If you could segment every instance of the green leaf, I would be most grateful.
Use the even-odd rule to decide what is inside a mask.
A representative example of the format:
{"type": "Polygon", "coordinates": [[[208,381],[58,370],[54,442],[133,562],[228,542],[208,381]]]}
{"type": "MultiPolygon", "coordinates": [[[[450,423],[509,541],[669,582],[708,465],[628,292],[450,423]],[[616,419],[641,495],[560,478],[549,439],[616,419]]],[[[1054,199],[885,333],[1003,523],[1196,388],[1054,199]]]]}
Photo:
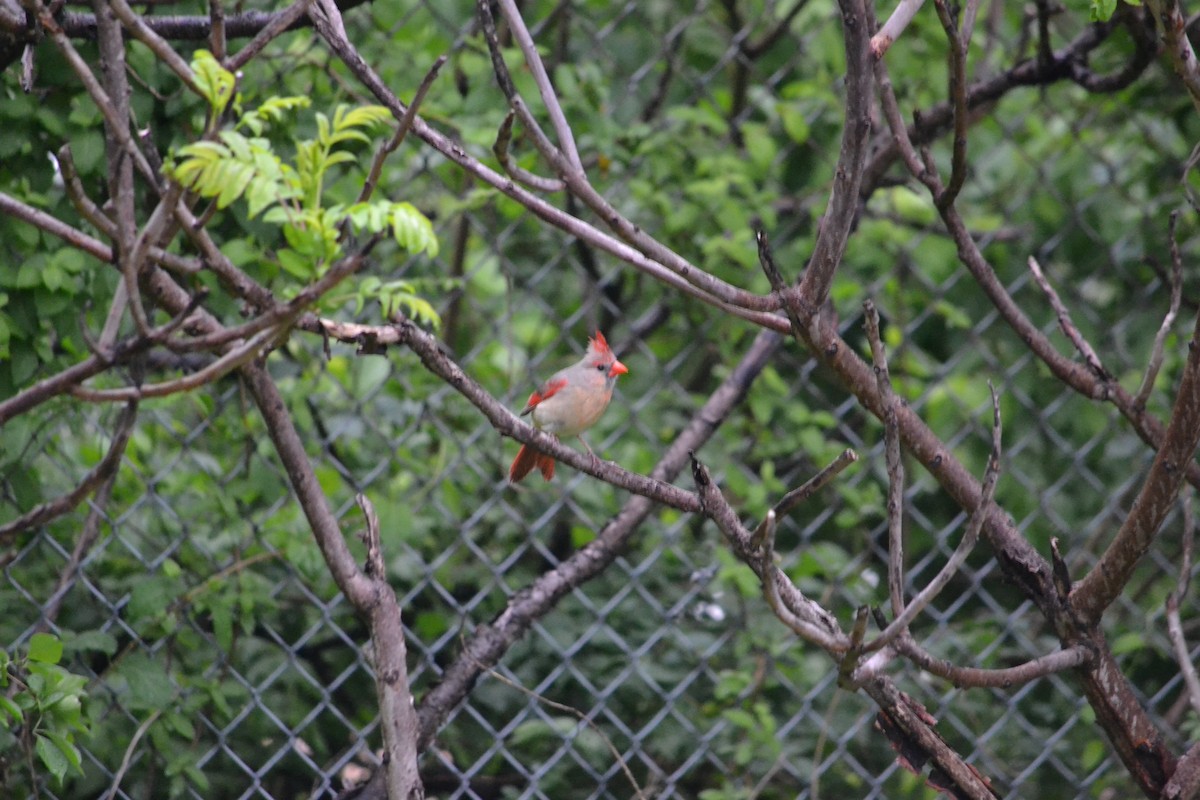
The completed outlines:
{"type": "Polygon", "coordinates": [[[194,52],[192,61],[190,65],[194,75],[195,82],[202,95],[208,102],[213,114],[219,114],[224,110],[236,85],[235,75],[221,66],[211,52],[201,49],[194,52]]]}
{"type": "Polygon", "coordinates": [[[1107,22],[1115,12],[1117,5],[1117,0],[1092,0],[1090,10],[1090,19],[1094,22],[1107,22]]]}
{"type": "Polygon", "coordinates": [[[167,673],[158,662],[143,654],[136,653],[127,657],[120,666],[116,674],[128,685],[128,691],[124,701],[126,707],[132,710],[160,710],[166,708],[173,700],[175,690],[167,673]]]}
{"type": "Polygon", "coordinates": [[[45,732],[38,731],[36,741],[35,748],[39,758],[48,771],[53,775],[61,786],[71,762],[68,757],[45,732]]]}
{"type": "MultiPolygon", "coordinates": [[[[15,721],[20,721],[24,719],[24,714],[21,708],[4,694],[0,694],[0,711],[4,712],[15,721]]],[[[0,716],[0,726],[8,727],[8,719],[0,716]]]]}
{"type": "Polygon", "coordinates": [[[51,664],[57,664],[61,659],[63,651],[63,643],[55,636],[43,632],[32,635],[29,646],[29,659],[36,662],[51,664]]]}
{"type": "Polygon", "coordinates": [[[71,768],[78,772],[82,772],[81,767],[81,756],[79,751],[70,738],[59,733],[51,731],[45,731],[44,736],[50,740],[60,751],[66,758],[71,768]]]}

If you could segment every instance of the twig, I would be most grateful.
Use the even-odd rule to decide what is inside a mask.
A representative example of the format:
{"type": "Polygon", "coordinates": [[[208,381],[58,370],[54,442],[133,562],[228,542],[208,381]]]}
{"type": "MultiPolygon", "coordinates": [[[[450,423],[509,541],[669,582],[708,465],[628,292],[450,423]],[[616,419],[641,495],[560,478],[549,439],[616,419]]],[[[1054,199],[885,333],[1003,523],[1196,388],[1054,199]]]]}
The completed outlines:
{"type": "Polygon", "coordinates": [[[567,163],[578,176],[584,175],[584,169],[578,153],[574,136],[532,37],[514,0],[498,0],[498,5],[509,26],[512,35],[522,52],[556,133],[559,146],[564,154],[567,163]]]}
{"type": "Polygon", "coordinates": [[[273,294],[248,276],[234,264],[215,243],[206,229],[201,224],[184,201],[181,200],[174,205],[174,212],[182,227],[182,231],[197,247],[205,259],[205,266],[209,269],[230,289],[239,297],[257,309],[266,309],[275,307],[277,302],[273,294]]]}
{"type": "Polygon", "coordinates": [[[1028,259],[1028,266],[1037,284],[1046,295],[1056,315],[1060,328],[1072,343],[1096,376],[1104,380],[1110,380],[1111,376],[1103,367],[1095,351],[1082,335],[1074,324],[1066,307],[1053,287],[1048,281],[1035,257],[1031,255],[1028,259]]]}
{"type": "Polygon", "coordinates": [[[887,513],[888,521],[888,575],[889,595],[894,617],[900,618],[905,608],[904,595],[904,550],[903,529],[905,472],[901,457],[897,413],[898,400],[892,388],[880,329],[878,313],[872,301],[868,299],[863,304],[867,337],[871,348],[874,368],[883,415],[886,472],[888,477],[887,513]]]}
{"type": "MultiPolygon", "coordinates": [[[[260,27],[253,39],[228,59],[225,65],[228,70],[236,72],[264,49],[274,39],[300,22],[306,15],[312,0],[296,0],[290,6],[277,12],[270,14],[265,24],[260,27]]],[[[227,33],[231,33],[239,28],[236,22],[250,14],[243,14],[227,21],[226,26],[227,33]]]]}
{"type": "Polygon", "coordinates": [[[538,151],[549,164],[554,165],[564,160],[565,156],[545,132],[525,101],[517,90],[504,58],[491,9],[491,0],[477,0],[477,9],[485,41],[488,46],[493,68],[499,87],[506,98],[512,111],[521,121],[538,151]]]}
{"type": "Polygon", "coordinates": [[[202,94],[190,67],[168,42],[145,23],[141,16],[135,13],[125,0],[109,0],[108,5],[122,24],[134,37],[151,50],[158,60],[174,72],[187,87],[199,96],[202,94]]]}
{"type": "Polygon", "coordinates": [[[784,495],[775,505],[773,511],[778,518],[782,518],[796,506],[810,498],[860,457],[853,449],[846,449],[832,462],[803,484],[784,495]]]}
{"type": "Polygon", "coordinates": [[[516,113],[510,110],[506,115],[498,130],[496,139],[492,149],[505,172],[528,187],[538,191],[553,193],[563,191],[565,184],[560,180],[537,175],[522,168],[511,159],[508,149],[512,139],[512,126],[516,113]]]}
{"type": "Polygon", "coordinates": [[[1146,4],[1155,19],[1162,34],[1164,42],[1163,48],[1188,92],[1196,109],[1200,111],[1200,62],[1187,34],[1187,20],[1177,0],[1147,0],[1146,4]]]}
{"type": "Polygon", "coordinates": [[[1014,667],[995,669],[988,669],[957,666],[931,655],[917,644],[906,632],[892,645],[901,654],[926,671],[950,682],[957,687],[981,688],[985,687],[1006,688],[1030,682],[1051,674],[1081,667],[1093,662],[1093,653],[1085,646],[1073,646],[1037,658],[1014,667]]]}
{"type": "Polygon", "coordinates": [[[211,52],[218,61],[224,63],[227,56],[227,44],[226,17],[224,6],[224,0],[210,0],[209,6],[210,33],[209,38],[211,52]]]}
{"type": "Polygon", "coordinates": [[[870,40],[871,55],[880,60],[890,47],[907,27],[923,4],[925,0],[900,0],[890,16],[870,40]]]}
{"type": "MultiPolygon", "coordinates": [[[[584,180],[569,187],[622,238],[635,243],[636,247],[604,232],[551,204],[505,175],[500,174],[468,155],[462,146],[432,128],[418,114],[413,123],[413,133],[439,152],[477,178],[515,200],[532,213],[553,226],[584,241],[664,283],[697,299],[766,328],[787,332],[787,320],[771,312],[779,306],[774,296],[762,297],[733,286],[700,269],[661,244],[614,209],[584,180]]],[[[314,15],[313,21],[318,32],[352,72],[399,120],[407,109],[347,39],[320,15],[314,15]]]]}
{"type": "Polygon", "coordinates": [[[1200,742],[1195,742],[1180,759],[1173,774],[1163,787],[1162,796],[1166,800],[1193,800],[1200,792],[1200,742]]]}
{"type": "Polygon", "coordinates": [[[38,627],[48,633],[57,618],[64,600],[72,588],[77,584],[81,565],[100,537],[102,516],[106,513],[118,472],[114,470],[98,487],[89,505],[88,513],[79,535],[76,539],[69,559],[59,573],[54,590],[43,605],[38,627]]]}
{"type": "Polygon", "coordinates": [[[1171,213],[1169,220],[1169,237],[1172,268],[1170,278],[1171,291],[1169,308],[1156,335],[1148,362],[1146,372],[1140,387],[1133,401],[1135,408],[1145,408],[1163,362],[1165,340],[1173,325],[1179,310],[1182,298],[1182,259],[1176,236],[1176,229],[1178,218],[1178,211],[1171,213]]]}
{"type": "Polygon", "coordinates": [[[1186,687],[1188,698],[1194,713],[1200,716],[1200,677],[1189,651],[1179,612],[1180,603],[1187,597],[1191,576],[1196,525],[1194,515],[1192,494],[1188,493],[1187,497],[1181,500],[1184,518],[1182,537],[1182,552],[1176,588],[1166,599],[1166,613],[1169,637],[1186,687]]]}
{"type": "Polygon", "coordinates": [[[788,319],[791,333],[794,338],[801,339],[805,334],[799,311],[800,298],[792,296],[793,292],[785,281],[774,259],[767,234],[765,230],[759,229],[755,232],[759,262],[778,300],[788,319]]]}
{"type": "Polygon", "coordinates": [[[969,48],[978,11],[980,4],[980,0],[967,0],[963,9],[960,36],[964,50],[969,48]]]}
{"type": "MultiPolygon", "coordinates": [[[[80,180],[69,144],[65,144],[58,150],[57,157],[67,194],[80,215],[102,233],[111,238],[116,237],[116,226],[87,195],[80,180]]],[[[149,258],[174,272],[190,275],[199,272],[204,268],[197,260],[168,252],[155,245],[151,245],[147,251],[149,258]]]]}
{"type": "Polygon", "coordinates": [[[156,710],[139,725],[127,746],[120,765],[113,777],[108,791],[104,796],[103,800],[114,800],[120,788],[120,784],[132,761],[132,758],[141,739],[164,712],[160,710],[156,710]]]}
{"type": "Polygon", "coordinates": [[[875,726],[883,731],[900,755],[903,764],[919,774],[928,760],[937,766],[932,772],[949,785],[940,784],[951,796],[965,800],[995,800],[996,796],[986,779],[947,743],[935,730],[936,720],[916,701],[902,692],[884,675],[864,683],[863,689],[880,707],[875,726]]]}
{"type": "Polygon", "coordinates": [[[447,59],[447,55],[441,55],[435,61],[426,74],[415,93],[412,101],[408,106],[392,138],[379,149],[372,162],[368,175],[359,194],[358,202],[362,203],[369,200],[377,185],[386,158],[398,148],[410,131],[418,109],[447,59]]]}
{"type": "Polygon", "coordinates": [[[246,342],[234,348],[202,369],[177,379],[153,384],[107,389],[92,389],[79,385],[73,387],[70,392],[74,397],[90,402],[119,402],[166,396],[195,389],[213,382],[261,355],[264,348],[273,348],[281,333],[280,326],[263,330],[246,342]]]}
{"type": "Polygon", "coordinates": [[[948,41],[948,66],[949,93],[953,115],[954,135],[952,149],[951,176],[945,188],[935,198],[936,205],[940,208],[952,206],[965,181],[967,168],[966,155],[968,118],[966,60],[966,43],[960,35],[952,13],[945,0],[933,0],[948,41]]]}
{"type": "Polygon", "coordinates": [[[962,539],[940,571],[873,641],[867,644],[864,649],[869,652],[881,649],[907,630],[912,621],[935,599],[957,573],[976,544],[992,503],[1000,469],[1001,447],[1001,424],[999,398],[995,388],[989,383],[993,409],[992,448],[982,483],[980,505],[972,512],[962,539]]]}
{"type": "Polygon", "coordinates": [[[702,504],[703,513],[713,521],[729,543],[735,555],[749,566],[759,578],[765,598],[777,617],[798,635],[830,653],[845,653],[851,642],[841,630],[832,614],[804,595],[774,563],[774,535],[775,529],[774,510],[768,511],[767,518],[755,533],[748,531],[741,523],[704,465],[692,454],[692,472],[702,504]]]}
{"type": "Polygon", "coordinates": [[[105,120],[120,146],[131,158],[142,174],[153,186],[158,186],[158,177],[130,136],[126,119],[119,116],[116,111],[117,106],[113,103],[85,61],[75,48],[58,23],[39,0],[33,0],[39,21],[77,75],[105,120]]]}
{"type": "Polygon", "coordinates": [[[752,42],[745,38],[739,45],[739,50],[751,60],[757,60],[789,31],[791,25],[799,14],[807,6],[808,0],[797,0],[789,11],[785,14],[764,34],[757,40],[752,42]]]}
{"type": "MultiPolygon", "coordinates": [[[[813,608],[817,605],[806,598],[784,600],[783,593],[800,594],[794,585],[775,565],[775,548],[776,518],[773,510],[769,510],[763,521],[752,535],[748,543],[755,550],[745,554],[750,557],[744,560],[759,576],[764,598],[775,617],[804,640],[817,644],[828,652],[848,651],[852,646],[851,640],[840,641],[832,635],[828,624],[832,617],[826,610],[813,608]]],[[[727,529],[737,531],[727,523],[732,514],[723,514],[723,522],[718,520],[718,526],[724,534],[727,529]]],[[[731,537],[727,535],[732,544],[738,538],[736,533],[731,537]]]]}
{"type": "Polygon", "coordinates": [[[130,94],[126,71],[124,35],[113,9],[97,5],[97,38],[104,91],[114,106],[104,116],[107,142],[108,190],[116,231],[112,238],[114,255],[126,290],[114,300],[109,320],[106,324],[106,334],[115,337],[121,311],[128,310],[138,332],[144,336],[149,331],[150,323],[144,307],[138,282],[139,261],[134,258],[135,239],[137,227],[132,163],[117,144],[122,138],[129,139],[131,112],[129,101],[130,94]]]}
{"type": "Polygon", "coordinates": [[[137,413],[137,402],[129,402],[118,417],[114,430],[113,438],[103,459],[68,493],[39,505],[19,517],[0,526],[0,542],[6,542],[19,533],[52,520],[72,510],[99,485],[115,474],[128,442],[137,413]]]}

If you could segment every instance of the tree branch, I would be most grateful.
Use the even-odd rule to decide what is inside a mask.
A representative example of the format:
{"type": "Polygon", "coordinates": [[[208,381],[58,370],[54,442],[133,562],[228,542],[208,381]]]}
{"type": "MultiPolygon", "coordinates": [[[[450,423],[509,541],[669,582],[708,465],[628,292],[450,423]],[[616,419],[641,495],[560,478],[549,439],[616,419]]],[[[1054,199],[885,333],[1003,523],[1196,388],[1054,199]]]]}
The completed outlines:
{"type": "Polygon", "coordinates": [[[1200,316],[1198,316],[1188,348],[1188,353],[1170,422],[1163,441],[1140,492],[1115,538],[1089,573],[1076,584],[1070,596],[1072,607],[1085,620],[1096,625],[1104,610],[1123,590],[1141,557],[1148,549],[1177,496],[1185,474],[1185,466],[1192,462],[1200,437],[1200,316]]]}

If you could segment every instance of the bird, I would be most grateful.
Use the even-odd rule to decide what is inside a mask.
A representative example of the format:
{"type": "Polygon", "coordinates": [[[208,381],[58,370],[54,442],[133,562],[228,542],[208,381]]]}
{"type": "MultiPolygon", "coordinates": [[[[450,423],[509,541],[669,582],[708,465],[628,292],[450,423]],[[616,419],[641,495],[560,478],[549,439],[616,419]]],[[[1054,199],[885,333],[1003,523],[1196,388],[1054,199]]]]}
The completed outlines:
{"type": "MultiPolygon", "coordinates": [[[[521,416],[531,415],[534,426],[559,438],[577,436],[595,460],[595,455],[581,434],[597,422],[610,402],[617,377],[630,371],[616,358],[602,333],[598,331],[589,340],[587,352],[579,362],[556,373],[531,394],[521,416]]],[[[527,445],[522,445],[509,471],[509,482],[517,483],[536,467],[547,482],[553,478],[556,460],[527,445]]]]}

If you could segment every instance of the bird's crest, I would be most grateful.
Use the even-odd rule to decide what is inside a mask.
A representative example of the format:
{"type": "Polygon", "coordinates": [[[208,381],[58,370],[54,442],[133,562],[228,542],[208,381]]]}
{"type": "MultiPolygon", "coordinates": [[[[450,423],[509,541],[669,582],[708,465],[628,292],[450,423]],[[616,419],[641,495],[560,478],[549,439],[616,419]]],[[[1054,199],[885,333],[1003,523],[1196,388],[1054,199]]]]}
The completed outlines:
{"type": "Polygon", "coordinates": [[[610,355],[611,351],[607,342],[603,334],[598,329],[594,337],[589,339],[589,349],[593,351],[598,355],[610,355]]]}

